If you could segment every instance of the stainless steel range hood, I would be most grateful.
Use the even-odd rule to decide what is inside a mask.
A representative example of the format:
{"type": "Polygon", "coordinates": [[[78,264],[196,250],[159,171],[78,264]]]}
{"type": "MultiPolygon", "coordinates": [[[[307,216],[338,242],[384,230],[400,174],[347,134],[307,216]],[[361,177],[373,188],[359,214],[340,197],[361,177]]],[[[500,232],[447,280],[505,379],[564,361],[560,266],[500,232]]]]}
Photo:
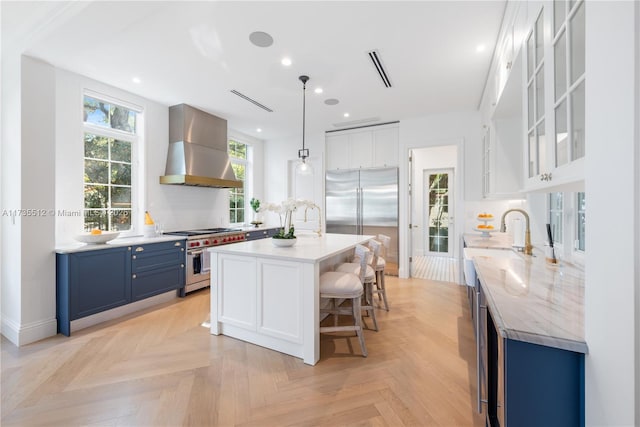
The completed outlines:
{"type": "Polygon", "coordinates": [[[165,175],[160,177],[160,184],[184,185],[220,188],[242,188],[243,182],[236,180],[227,151],[227,121],[185,104],[180,104],[169,107],[169,147],[165,171],[165,175]]]}

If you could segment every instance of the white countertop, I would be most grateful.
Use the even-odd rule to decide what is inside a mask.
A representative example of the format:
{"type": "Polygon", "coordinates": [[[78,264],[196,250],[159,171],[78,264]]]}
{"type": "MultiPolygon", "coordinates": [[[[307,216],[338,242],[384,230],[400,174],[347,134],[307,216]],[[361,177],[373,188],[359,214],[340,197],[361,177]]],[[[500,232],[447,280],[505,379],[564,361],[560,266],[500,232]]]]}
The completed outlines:
{"type": "Polygon", "coordinates": [[[291,247],[278,247],[274,246],[270,238],[207,248],[210,252],[280,259],[303,262],[313,263],[321,261],[339,253],[350,247],[366,242],[376,236],[364,235],[332,234],[325,234],[319,237],[314,233],[297,234],[297,243],[291,247]]]}
{"type": "Polygon", "coordinates": [[[584,331],[584,271],[569,264],[553,265],[546,263],[543,255],[534,250],[534,256],[521,255],[516,259],[474,256],[474,262],[479,279],[486,296],[488,306],[501,335],[506,338],[582,353],[588,352],[584,331]]]}
{"type": "Polygon", "coordinates": [[[77,243],[56,247],[54,252],[61,254],[73,253],[90,251],[107,249],[117,247],[136,245],[157,243],[181,240],[185,240],[186,236],[164,235],[156,237],[133,236],[131,237],[120,237],[108,242],[104,244],[95,244],[77,243]]]}

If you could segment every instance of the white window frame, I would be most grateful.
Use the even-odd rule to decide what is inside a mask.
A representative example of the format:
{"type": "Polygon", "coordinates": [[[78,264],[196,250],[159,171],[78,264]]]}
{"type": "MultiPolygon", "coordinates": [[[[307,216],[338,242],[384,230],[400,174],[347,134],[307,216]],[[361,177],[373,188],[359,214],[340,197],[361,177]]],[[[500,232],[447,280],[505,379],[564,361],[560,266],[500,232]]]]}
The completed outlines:
{"type": "MultiPolygon", "coordinates": [[[[586,251],[578,250],[578,246],[577,242],[578,236],[578,223],[579,219],[578,210],[578,192],[563,192],[563,205],[562,226],[563,234],[562,239],[563,243],[553,243],[556,250],[556,255],[561,259],[580,266],[584,267],[585,255],[586,251]]],[[[546,208],[548,221],[550,222],[550,217],[551,207],[548,193],[546,200],[547,210],[546,208]]],[[[587,245],[585,241],[585,250],[587,245]]]]}
{"type": "MultiPolygon", "coordinates": [[[[143,194],[144,189],[140,177],[145,175],[140,170],[140,151],[144,141],[144,108],[136,104],[89,89],[83,89],[81,99],[81,109],[83,113],[81,116],[81,139],[83,147],[82,152],[83,165],[82,169],[84,174],[84,138],[86,133],[89,133],[108,138],[113,138],[131,143],[131,228],[127,231],[120,232],[120,236],[131,236],[139,234],[139,226],[142,222],[140,205],[141,206],[140,194],[143,194]],[[136,112],[136,133],[131,133],[108,127],[85,122],[83,118],[84,116],[84,103],[85,97],[91,97],[110,104],[114,104],[136,112]]],[[[84,182],[83,180],[82,207],[83,217],[82,224],[84,228],[84,215],[85,211],[84,200],[84,182]]]]}
{"type": "MultiPolygon", "coordinates": [[[[241,159],[231,156],[229,156],[231,164],[242,164],[245,168],[245,178],[243,182],[244,196],[244,222],[230,223],[230,226],[242,226],[251,221],[250,220],[247,215],[250,215],[252,211],[249,202],[251,198],[252,188],[251,184],[253,181],[253,147],[251,143],[238,136],[232,134],[228,136],[228,141],[234,141],[243,144],[247,147],[247,159],[241,159]]],[[[230,218],[230,207],[227,213],[230,218]]],[[[231,195],[231,191],[227,194],[231,195]]],[[[229,207],[229,199],[227,205],[229,207]]]]}

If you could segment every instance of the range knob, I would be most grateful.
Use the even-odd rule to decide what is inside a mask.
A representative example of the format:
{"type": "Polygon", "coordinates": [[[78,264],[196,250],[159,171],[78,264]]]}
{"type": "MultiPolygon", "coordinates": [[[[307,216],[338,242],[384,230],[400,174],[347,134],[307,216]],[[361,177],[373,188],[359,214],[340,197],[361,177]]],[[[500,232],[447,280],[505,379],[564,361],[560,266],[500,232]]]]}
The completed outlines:
{"type": "Polygon", "coordinates": [[[204,244],[207,245],[211,244],[210,243],[209,240],[205,240],[204,244]]]}
{"type": "Polygon", "coordinates": [[[222,242],[227,242],[227,238],[223,238],[222,242]]]}
{"type": "Polygon", "coordinates": [[[218,244],[218,240],[216,238],[214,241],[213,239],[213,244],[216,245],[218,244]]]}

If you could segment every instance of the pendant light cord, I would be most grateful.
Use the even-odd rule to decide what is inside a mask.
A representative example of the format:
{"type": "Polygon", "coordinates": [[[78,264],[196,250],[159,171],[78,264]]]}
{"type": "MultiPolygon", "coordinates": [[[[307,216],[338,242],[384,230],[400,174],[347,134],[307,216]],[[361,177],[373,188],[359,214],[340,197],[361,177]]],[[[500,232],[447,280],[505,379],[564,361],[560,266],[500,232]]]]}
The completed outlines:
{"type": "Polygon", "coordinates": [[[302,146],[302,150],[299,150],[299,159],[300,157],[304,163],[308,155],[308,151],[305,146],[306,122],[306,84],[309,79],[309,77],[305,75],[299,76],[299,80],[303,82],[303,125],[302,146]]]}

